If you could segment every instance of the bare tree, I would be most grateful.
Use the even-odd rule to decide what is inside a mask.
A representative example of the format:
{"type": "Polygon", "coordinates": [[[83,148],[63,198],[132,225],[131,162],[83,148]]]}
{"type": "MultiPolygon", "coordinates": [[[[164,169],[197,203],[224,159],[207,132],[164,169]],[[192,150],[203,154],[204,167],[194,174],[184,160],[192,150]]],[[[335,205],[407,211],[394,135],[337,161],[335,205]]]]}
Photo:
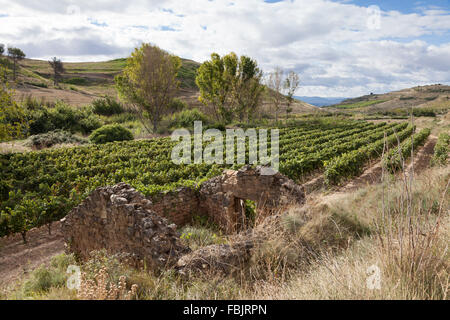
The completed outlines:
{"type": "Polygon", "coordinates": [[[56,87],[58,84],[58,82],[61,77],[61,76],[65,71],[64,66],[61,60],[55,57],[51,59],[53,60],[48,61],[48,62],[53,70],[54,76],[54,83],[56,87]]]}
{"type": "Polygon", "coordinates": [[[272,103],[274,110],[277,123],[278,121],[278,114],[281,108],[284,98],[282,93],[283,89],[283,82],[284,70],[277,66],[274,71],[268,75],[266,84],[269,89],[268,91],[269,97],[272,103]]]}
{"type": "Polygon", "coordinates": [[[300,80],[298,74],[293,71],[292,71],[288,73],[284,82],[284,88],[286,95],[287,99],[286,112],[286,121],[287,121],[289,114],[292,110],[291,106],[294,100],[294,95],[299,86],[300,82],[300,80]]]}
{"type": "Polygon", "coordinates": [[[13,80],[15,81],[17,76],[17,72],[18,66],[17,68],[18,61],[19,61],[25,58],[25,54],[24,53],[21,49],[12,47],[11,47],[9,48],[8,49],[8,55],[13,61],[13,80]]]}

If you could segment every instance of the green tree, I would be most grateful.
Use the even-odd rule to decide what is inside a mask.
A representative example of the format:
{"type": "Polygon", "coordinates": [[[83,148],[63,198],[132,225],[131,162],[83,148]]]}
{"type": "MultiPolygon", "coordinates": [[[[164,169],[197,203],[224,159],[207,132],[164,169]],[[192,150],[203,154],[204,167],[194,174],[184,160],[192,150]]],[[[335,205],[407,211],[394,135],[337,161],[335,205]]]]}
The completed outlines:
{"type": "Polygon", "coordinates": [[[49,64],[53,70],[54,76],[54,85],[57,86],[58,84],[58,82],[62,75],[65,71],[64,66],[61,60],[56,58],[57,57],[53,57],[52,60],[48,61],[49,64]]]}
{"type": "Polygon", "coordinates": [[[298,74],[293,71],[292,71],[288,73],[284,82],[284,88],[286,95],[287,100],[286,109],[286,122],[292,109],[291,107],[294,100],[294,95],[299,86],[300,82],[298,74]]]}
{"type": "Polygon", "coordinates": [[[205,62],[199,67],[196,82],[200,90],[200,96],[199,100],[206,106],[210,108],[217,120],[223,123],[228,123],[232,121],[234,116],[238,115],[242,119],[246,115],[248,120],[250,119],[260,103],[263,88],[261,84],[262,72],[258,67],[256,61],[246,56],[238,57],[233,51],[231,53],[222,57],[215,53],[211,54],[211,60],[205,62]]]}
{"type": "Polygon", "coordinates": [[[196,79],[196,83],[200,90],[200,95],[199,100],[206,106],[212,109],[214,115],[217,120],[224,123],[230,123],[233,115],[232,95],[234,83],[236,77],[238,66],[238,59],[236,54],[233,52],[221,58],[217,53],[211,53],[211,60],[205,62],[199,67],[196,79]]]}
{"type": "Polygon", "coordinates": [[[0,57],[3,56],[5,48],[5,45],[0,43],[0,57]]]}
{"type": "Polygon", "coordinates": [[[6,68],[0,66],[0,141],[5,141],[21,137],[25,134],[24,133],[28,127],[28,123],[26,118],[25,111],[22,107],[15,102],[13,98],[14,92],[10,90],[7,82],[6,81],[6,68]]]}
{"type": "Polygon", "coordinates": [[[9,48],[8,49],[8,55],[13,62],[13,80],[16,81],[17,76],[18,62],[23,59],[25,58],[25,54],[22,50],[18,48],[11,47],[9,48]]]}
{"type": "Polygon", "coordinates": [[[241,56],[239,62],[238,71],[236,79],[234,82],[233,96],[237,106],[236,114],[240,115],[241,121],[246,116],[248,122],[253,119],[254,115],[258,108],[261,102],[263,91],[264,93],[264,87],[261,83],[262,76],[262,72],[258,67],[256,61],[246,56],[241,56]]]}
{"type": "Polygon", "coordinates": [[[149,122],[153,128],[153,132],[156,132],[160,121],[165,114],[179,87],[179,82],[176,77],[181,66],[181,58],[170,54],[156,46],[148,44],[143,44],[140,48],[136,48],[131,57],[127,59],[127,64],[122,74],[115,77],[116,85],[120,98],[125,101],[132,110],[137,114],[147,131],[151,132],[149,122]]]}

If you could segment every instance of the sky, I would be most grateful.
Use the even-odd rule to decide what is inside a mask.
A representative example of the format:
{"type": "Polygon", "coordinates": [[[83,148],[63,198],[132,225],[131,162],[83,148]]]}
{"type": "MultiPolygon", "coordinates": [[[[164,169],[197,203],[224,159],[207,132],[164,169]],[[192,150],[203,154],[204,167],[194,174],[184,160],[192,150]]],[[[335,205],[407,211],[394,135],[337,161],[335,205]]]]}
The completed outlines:
{"type": "Polygon", "coordinates": [[[298,72],[301,80],[301,85],[295,95],[302,96],[341,97],[353,97],[371,93],[381,93],[421,85],[437,83],[450,84],[450,0],[411,1],[327,0],[194,0],[187,1],[131,0],[125,1],[103,0],[59,0],[0,0],[0,43],[21,48],[29,58],[48,59],[55,56],[67,62],[84,61],[101,61],[129,56],[133,49],[143,42],[149,42],[181,57],[201,62],[208,60],[212,51],[223,55],[232,51],[239,55],[247,55],[257,60],[264,72],[269,74],[277,65],[285,70],[298,72]]]}

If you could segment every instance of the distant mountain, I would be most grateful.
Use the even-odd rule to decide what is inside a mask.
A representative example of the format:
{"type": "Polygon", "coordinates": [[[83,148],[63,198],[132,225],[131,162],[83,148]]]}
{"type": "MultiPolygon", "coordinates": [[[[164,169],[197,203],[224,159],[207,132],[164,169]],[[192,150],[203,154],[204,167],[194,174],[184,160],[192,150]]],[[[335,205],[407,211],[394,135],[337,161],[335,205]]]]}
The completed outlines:
{"type": "Polygon", "coordinates": [[[330,105],[337,104],[348,98],[342,97],[315,97],[299,96],[295,96],[296,99],[306,102],[312,105],[318,106],[318,107],[330,105]]]}

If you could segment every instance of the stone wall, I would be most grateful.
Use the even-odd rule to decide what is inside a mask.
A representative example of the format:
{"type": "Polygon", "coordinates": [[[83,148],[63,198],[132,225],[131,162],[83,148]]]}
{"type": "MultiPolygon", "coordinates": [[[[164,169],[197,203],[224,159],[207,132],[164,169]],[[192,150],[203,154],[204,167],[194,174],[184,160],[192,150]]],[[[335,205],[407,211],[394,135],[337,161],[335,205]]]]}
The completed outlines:
{"type": "Polygon", "coordinates": [[[264,175],[261,167],[253,168],[249,166],[245,166],[238,171],[228,170],[221,176],[216,177],[203,183],[199,191],[201,211],[206,213],[214,221],[228,231],[236,231],[246,224],[245,212],[240,200],[251,200],[256,202],[258,213],[269,215],[275,210],[281,210],[284,206],[297,205],[303,205],[305,201],[305,194],[303,188],[295,183],[291,180],[279,173],[272,175],[264,175]]]}
{"type": "Polygon", "coordinates": [[[164,192],[150,198],[149,199],[152,203],[150,207],[154,211],[165,218],[179,226],[182,226],[190,223],[195,215],[203,215],[205,212],[200,211],[200,207],[198,193],[195,189],[185,187],[187,188],[182,188],[169,192],[164,192]]]}
{"type": "Polygon", "coordinates": [[[182,245],[176,230],[176,224],[169,224],[167,220],[154,212],[151,208],[151,202],[133,188],[123,182],[113,187],[98,188],[81,204],[75,208],[62,220],[62,232],[69,250],[75,253],[82,259],[87,259],[91,251],[104,249],[111,254],[127,254],[128,261],[137,266],[144,264],[149,268],[154,269],[175,264],[182,254],[188,253],[190,249],[182,245]]]}

